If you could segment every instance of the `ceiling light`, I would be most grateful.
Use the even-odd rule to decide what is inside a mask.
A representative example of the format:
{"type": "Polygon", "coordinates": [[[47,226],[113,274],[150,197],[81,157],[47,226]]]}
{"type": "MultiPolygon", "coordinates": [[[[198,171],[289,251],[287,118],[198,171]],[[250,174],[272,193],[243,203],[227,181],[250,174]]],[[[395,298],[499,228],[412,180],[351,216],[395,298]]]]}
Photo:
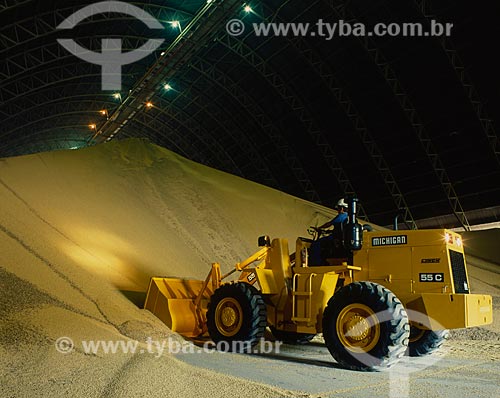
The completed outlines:
{"type": "Polygon", "coordinates": [[[247,13],[249,13],[253,11],[253,9],[248,5],[247,4],[244,8],[244,11],[247,13]]]}

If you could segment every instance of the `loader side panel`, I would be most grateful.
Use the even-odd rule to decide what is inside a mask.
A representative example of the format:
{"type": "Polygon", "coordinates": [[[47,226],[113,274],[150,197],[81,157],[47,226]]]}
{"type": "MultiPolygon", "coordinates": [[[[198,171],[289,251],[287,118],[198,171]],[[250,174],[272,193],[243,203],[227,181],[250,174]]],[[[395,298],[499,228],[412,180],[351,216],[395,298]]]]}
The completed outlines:
{"type": "Polygon", "coordinates": [[[368,280],[380,283],[395,293],[403,302],[413,300],[416,294],[433,293],[439,293],[448,294],[453,293],[470,294],[463,244],[460,235],[452,231],[443,229],[441,230],[412,230],[365,233],[364,249],[354,255],[354,265],[364,268],[358,275],[358,280],[368,280]]]}
{"type": "Polygon", "coordinates": [[[412,253],[413,289],[414,292],[423,293],[452,293],[453,281],[447,253],[446,246],[442,244],[443,245],[414,247],[412,253]]]}
{"type": "Polygon", "coordinates": [[[411,247],[406,246],[402,247],[394,246],[388,247],[377,247],[368,249],[368,280],[384,285],[396,294],[402,295],[411,293],[412,289],[412,271],[410,266],[412,255],[411,247]]]}
{"type": "Polygon", "coordinates": [[[287,288],[292,276],[288,243],[287,239],[273,239],[270,250],[263,265],[265,265],[257,267],[264,271],[259,274],[259,270],[257,268],[256,272],[259,279],[259,284],[261,287],[261,292],[264,294],[276,294],[287,288]]]}

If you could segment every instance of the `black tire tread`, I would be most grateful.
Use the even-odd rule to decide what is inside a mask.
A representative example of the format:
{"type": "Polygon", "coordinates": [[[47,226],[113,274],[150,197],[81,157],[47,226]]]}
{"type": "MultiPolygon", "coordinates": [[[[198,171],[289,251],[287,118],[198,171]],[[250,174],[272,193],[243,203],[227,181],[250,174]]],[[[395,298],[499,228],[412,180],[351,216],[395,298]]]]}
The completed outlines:
{"type": "Polygon", "coordinates": [[[408,346],[410,327],[407,314],[402,303],[390,290],[379,284],[371,282],[355,282],[341,288],[329,301],[323,316],[323,335],[328,349],[337,362],[344,367],[355,370],[382,370],[390,367],[400,360],[404,355],[408,346]],[[381,334],[380,343],[368,353],[375,358],[350,353],[338,339],[335,328],[337,316],[346,305],[356,302],[362,303],[369,306],[374,312],[387,311],[391,313],[391,319],[381,322],[381,334]]]}
{"type": "Polygon", "coordinates": [[[267,324],[267,315],[266,306],[260,293],[255,287],[243,282],[224,284],[217,289],[212,296],[208,305],[207,316],[207,327],[210,336],[215,343],[223,341],[230,343],[234,341],[246,342],[249,348],[255,346],[264,335],[267,324]],[[241,306],[244,313],[244,318],[242,326],[239,332],[233,336],[227,337],[221,334],[217,329],[215,322],[215,310],[219,302],[226,297],[232,297],[237,299],[241,306]]]}
{"type": "Polygon", "coordinates": [[[445,341],[449,336],[449,330],[440,330],[434,331],[430,330],[426,330],[421,337],[417,340],[409,343],[408,350],[408,355],[412,357],[420,357],[428,355],[433,353],[440,349],[445,341]]]}

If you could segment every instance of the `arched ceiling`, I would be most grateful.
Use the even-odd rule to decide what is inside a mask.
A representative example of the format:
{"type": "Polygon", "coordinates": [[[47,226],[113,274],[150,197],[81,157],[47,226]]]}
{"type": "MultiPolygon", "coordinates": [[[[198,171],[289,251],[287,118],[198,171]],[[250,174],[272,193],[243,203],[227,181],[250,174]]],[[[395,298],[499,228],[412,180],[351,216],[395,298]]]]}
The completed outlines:
{"type": "Polygon", "coordinates": [[[500,146],[499,142],[500,76],[493,43],[500,30],[496,20],[500,7],[490,2],[456,4],[453,0],[375,0],[250,1],[218,0],[156,0],[128,2],[150,13],[166,27],[163,31],[153,30],[129,15],[108,13],[87,18],[70,31],[57,30],[57,26],[71,14],[94,2],[74,0],[54,1],[0,0],[0,157],[89,146],[116,139],[141,136],[196,161],[328,206],[347,193],[356,193],[362,200],[364,214],[372,221],[386,226],[398,212],[408,226],[463,226],[500,220],[500,146]],[[369,27],[378,22],[420,22],[427,28],[433,19],[454,24],[452,37],[334,37],[330,40],[320,37],[257,37],[251,28],[253,22],[316,22],[319,18],[326,22],[364,23],[369,27]],[[118,92],[101,90],[101,67],[86,62],[67,52],[56,40],[69,37],[90,50],[100,52],[102,38],[122,38],[124,51],[133,51],[151,38],[167,39],[158,50],[138,62],[122,67],[122,89],[118,92]],[[226,22],[235,17],[245,22],[246,32],[239,37],[230,36],[226,30],[226,22]]]}

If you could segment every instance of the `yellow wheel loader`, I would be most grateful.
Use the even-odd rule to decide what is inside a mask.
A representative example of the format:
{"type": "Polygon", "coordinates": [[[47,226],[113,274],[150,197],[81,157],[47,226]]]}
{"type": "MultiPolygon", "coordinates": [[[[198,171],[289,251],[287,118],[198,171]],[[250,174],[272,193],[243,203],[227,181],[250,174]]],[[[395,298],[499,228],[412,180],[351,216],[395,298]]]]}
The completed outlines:
{"type": "Polygon", "coordinates": [[[207,335],[216,343],[224,343],[226,348],[236,351],[248,351],[262,338],[267,326],[277,339],[289,343],[305,343],[321,332],[330,354],[344,367],[359,370],[380,370],[395,364],[403,355],[418,356],[427,355],[440,347],[449,329],[486,325],[492,322],[492,296],[470,293],[463,246],[460,234],[447,230],[411,230],[373,231],[359,224],[356,217],[357,198],[350,198],[348,222],[328,236],[320,237],[322,231],[315,229],[313,239],[298,237],[294,253],[290,253],[287,240],[259,237],[260,250],[233,268],[227,275],[221,275],[220,264],[214,263],[205,281],[174,278],[152,277],[144,306],[157,316],[173,330],[187,337],[207,335]],[[237,281],[226,281],[234,273],[239,273],[237,281]]]}

